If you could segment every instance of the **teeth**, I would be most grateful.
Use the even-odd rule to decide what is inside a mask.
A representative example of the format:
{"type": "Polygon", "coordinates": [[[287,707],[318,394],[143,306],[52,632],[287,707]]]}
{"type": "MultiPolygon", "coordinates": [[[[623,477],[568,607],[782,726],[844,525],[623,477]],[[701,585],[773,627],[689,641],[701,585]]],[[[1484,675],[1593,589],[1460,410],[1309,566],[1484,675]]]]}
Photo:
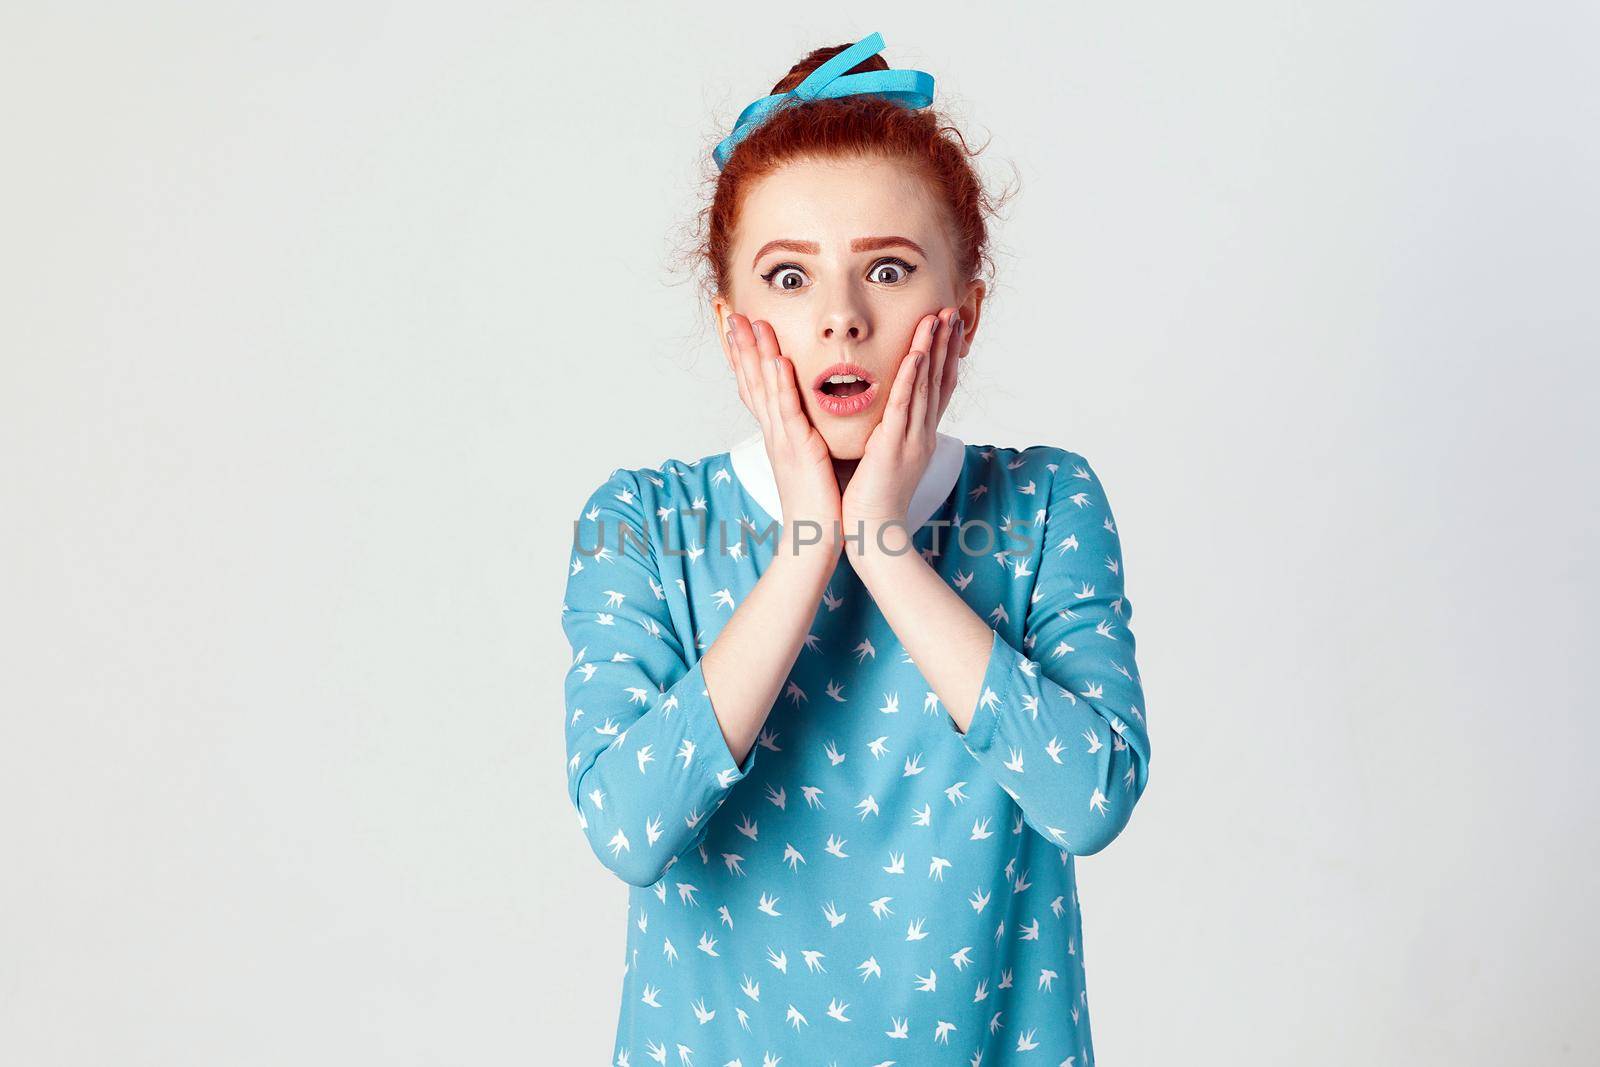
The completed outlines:
{"type": "Polygon", "coordinates": [[[829,383],[836,384],[843,384],[852,383],[863,379],[853,374],[836,374],[825,380],[829,383]]]}

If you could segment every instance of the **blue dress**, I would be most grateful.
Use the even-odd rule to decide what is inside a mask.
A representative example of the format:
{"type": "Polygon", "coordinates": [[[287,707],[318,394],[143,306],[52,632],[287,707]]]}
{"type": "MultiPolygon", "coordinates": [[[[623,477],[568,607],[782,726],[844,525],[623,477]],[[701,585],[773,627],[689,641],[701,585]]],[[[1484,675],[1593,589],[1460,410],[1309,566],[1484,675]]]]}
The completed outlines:
{"type": "Polygon", "coordinates": [[[728,452],[634,469],[619,468],[589,495],[576,521],[561,623],[574,653],[565,684],[568,795],[594,854],[630,889],[620,1015],[612,1062],[620,1067],[753,1067],[1040,1064],[1092,1067],[1093,1057],[1074,857],[1099,852],[1121,832],[1147,783],[1150,749],[1117,528],[1103,485],[1083,456],[1059,447],[971,445],[944,433],[908,513],[916,547],[994,631],[990,656],[968,733],[958,730],[842,553],[797,659],[754,747],[741,763],[732,759],[709,699],[700,658],[774,557],[780,501],[759,432],[728,452]]]}

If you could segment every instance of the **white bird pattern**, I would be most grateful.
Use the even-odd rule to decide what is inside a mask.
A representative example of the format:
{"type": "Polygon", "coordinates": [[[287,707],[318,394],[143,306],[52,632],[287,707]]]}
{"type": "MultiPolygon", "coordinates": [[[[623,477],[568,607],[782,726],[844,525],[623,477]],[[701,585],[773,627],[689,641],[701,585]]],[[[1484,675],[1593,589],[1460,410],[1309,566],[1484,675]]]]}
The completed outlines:
{"type": "Polygon", "coordinates": [[[913,536],[924,560],[993,632],[990,654],[965,733],[924,678],[849,564],[841,558],[757,743],[736,763],[723,736],[698,664],[779,549],[766,530],[770,487],[741,480],[731,452],[612,472],[579,507],[560,620],[573,652],[564,683],[568,801],[594,856],[630,887],[621,1011],[611,1062],[779,1067],[816,1061],[884,1065],[1094,1064],[1074,859],[1100,851],[1122,832],[1147,784],[1150,747],[1119,533],[1098,474],[1081,455],[1052,445],[1017,448],[961,443],[958,471],[937,485],[943,499],[913,536]]]}

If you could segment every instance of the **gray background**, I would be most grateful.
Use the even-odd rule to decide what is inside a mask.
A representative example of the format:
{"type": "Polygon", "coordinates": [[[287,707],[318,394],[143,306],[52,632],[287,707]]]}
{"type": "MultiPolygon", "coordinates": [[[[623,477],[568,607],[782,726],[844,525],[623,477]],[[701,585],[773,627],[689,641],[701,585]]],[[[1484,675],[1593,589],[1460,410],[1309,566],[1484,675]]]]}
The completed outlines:
{"type": "Polygon", "coordinates": [[[1022,183],[996,234],[1000,277],[945,428],[975,442],[1066,445],[1094,461],[1117,511],[1155,747],[1151,785],[1126,835],[1080,867],[1095,1040],[1102,1064],[1582,1063],[1596,1047],[1596,706],[1581,672],[1596,643],[1595,371],[1600,109],[1594,4],[1339,3],[788,6],[410,5],[8,5],[0,18],[0,352],[0,638],[0,1057],[14,1064],[605,1063],[622,974],[626,889],[589,852],[564,793],[559,607],[576,507],[612,469],[717,453],[751,430],[678,253],[704,193],[705,152],[806,49],[883,31],[891,64],[929,70],[998,184],[1022,183]]]}

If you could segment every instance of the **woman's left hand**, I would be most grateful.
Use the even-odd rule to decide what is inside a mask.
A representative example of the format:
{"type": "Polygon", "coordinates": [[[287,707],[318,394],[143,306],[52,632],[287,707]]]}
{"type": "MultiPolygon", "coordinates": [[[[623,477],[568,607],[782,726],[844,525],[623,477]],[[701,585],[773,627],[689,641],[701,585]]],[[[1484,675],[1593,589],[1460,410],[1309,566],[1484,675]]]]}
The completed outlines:
{"type": "MultiPolygon", "coordinates": [[[[864,531],[869,545],[877,529],[889,521],[905,522],[911,500],[937,445],[937,427],[954,390],[966,327],[954,306],[924,318],[914,333],[910,350],[898,367],[882,420],[869,436],[862,457],[847,483],[841,502],[843,529],[850,536],[864,531]]],[[[846,541],[847,546],[862,548],[858,542],[846,541]]]]}

